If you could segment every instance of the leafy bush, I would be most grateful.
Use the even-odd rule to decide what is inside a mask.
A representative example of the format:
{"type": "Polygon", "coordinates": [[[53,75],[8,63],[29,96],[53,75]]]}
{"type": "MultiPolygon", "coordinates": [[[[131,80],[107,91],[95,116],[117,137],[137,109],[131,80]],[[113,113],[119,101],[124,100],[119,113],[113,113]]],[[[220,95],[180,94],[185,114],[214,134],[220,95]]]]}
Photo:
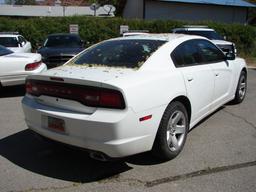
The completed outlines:
{"type": "MultiPolygon", "coordinates": [[[[74,16],[72,17],[54,17],[32,18],[16,18],[0,17],[0,31],[17,31],[24,35],[32,44],[35,48],[37,44],[41,44],[48,34],[57,33],[69,32],[69,24],[79,24],[79,32],[81,37],[90,45],[106,39],[120,36],[119,31],[119,25],[129,25],[130,29],[135,30],[147,30],[154,33],[168,33],[173,28],[180,27],[186,23],[179,21],[171,21],[151,20],[147,21],[134,19],[130,20],[119,18],[104,18],[85,16],[74,16]]],[[[252,56],[256,49],[255,44],[255,28],[251,26],[247,26],[236,24],[227,24],[208,22],[204,22],[202,23],[191,23],[194,24],[200,24],[207,25],[212,28],[213,28],[221,34],[227,37],[227,40],[235,42],[240,54],[252,56]]]]}

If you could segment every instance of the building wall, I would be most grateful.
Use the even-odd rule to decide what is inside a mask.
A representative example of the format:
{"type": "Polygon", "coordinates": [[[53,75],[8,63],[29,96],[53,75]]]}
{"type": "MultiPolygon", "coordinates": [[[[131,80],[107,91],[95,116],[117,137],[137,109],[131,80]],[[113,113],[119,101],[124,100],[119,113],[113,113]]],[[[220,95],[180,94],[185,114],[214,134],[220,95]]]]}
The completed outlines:
{"type": "MultiPolygon", "coordinates": [[[[66,7],[60,6],[29,6],[19,6],[5,5],[1,5],[0,8],[0,16],[64,16],[83,15],[93,15],[94,13],[90,8],[89,6],[64,6],[66,7]]],[[[100,7],[97,11],[95,15],[106,14],[106,11],[102,8],[104,7],[100,7]]]]}
{"type": "Polygon", "coordinates": [[[173,20],[194,21],[208,21],[208,20],[227,23],[246,23],[247,12],[247,8],[224,6],[195,4],[175,3],[160,2],[154,1],[147,1],[145,7],[145,19],[169,19],[173,20]]]}
{"type": "Polygon", "coordinates": [[[126,18],[138,18],[142,19],[143,17],[143,0],[127,0],[127,2],[123,13],[123,17],[126,18]]]}

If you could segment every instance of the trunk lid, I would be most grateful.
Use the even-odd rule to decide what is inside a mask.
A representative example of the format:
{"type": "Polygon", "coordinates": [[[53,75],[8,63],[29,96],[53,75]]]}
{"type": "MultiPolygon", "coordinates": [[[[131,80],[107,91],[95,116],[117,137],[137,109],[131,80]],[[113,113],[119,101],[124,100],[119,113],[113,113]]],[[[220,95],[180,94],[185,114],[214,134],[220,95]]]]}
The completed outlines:
{"type": "Polygon", "coordinates": [[[90,81],[101,83],[107,82],[107,81],[119,78],[135,73],[134,69],[123,68],[103,67],[91,66],[93,67],[83,66],[75,66],[65,65],[60,67],[59,67],[49,70],[42,74],[45,76],[52,77],[60,77],[66,79],[68,82],[70,78],[71,79],[82,80],[81,83],[82,84],[87,81],[92,82],[90,81]]]}
{"type": "MultiPolygon", "coordinates": [[[[70,66],[66,65],[60,67],[49,70],[41,74],[29,77],[29,78],[44,81],[48,81],[52,84],[56,83],[61,87],[63,82],[63,86],[68,84],[72,86],[73,85],[78,85],[116,90],[122,93],[122,90],[115,86],[111,85],[112,84],[107,82],[116,79],[121,78],[129,75],[135,73],[134,69],[119,68],[103,67],[96,67],[74,66],[70,66]]],[[[48,96],[43,95],[34,98],[36,101],[42,104],[63,109],[79,112],[83,113],[90,114],[94,113],[97,107],[87,106],[78,101],[75,101],[71,99],[62,98],[57,96],[48,96]]]]}

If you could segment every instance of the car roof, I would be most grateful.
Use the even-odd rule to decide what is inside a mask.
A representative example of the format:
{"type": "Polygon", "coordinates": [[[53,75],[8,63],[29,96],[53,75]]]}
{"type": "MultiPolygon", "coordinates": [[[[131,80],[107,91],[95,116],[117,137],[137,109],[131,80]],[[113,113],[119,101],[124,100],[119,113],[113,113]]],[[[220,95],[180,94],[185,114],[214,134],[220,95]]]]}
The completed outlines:
{"type": "Polygon", "coordinates": [[[184,27],[180,28],[175,28],[171,30],[173,31],[215,31],[215,30],[210,28],[204,27],[184,27]]]}
{"type": "Polygon", "coordinates": [[[0,37],[17,37],[21,35],[8,34],[0,34],[0,37]]]}
{"type": "Polygon", "coordinates": [[[181,34],[171,33],[163,33],[159,34],[149,33],[147,34],[141,35],[143,34],[138,35],[123,37],[122,37],[111,39],[109,40],[151,40],[168,41],[172,41],[176,39],[180,39],[182,38],[189,39],[198,38],[203,39],[207,39],[205,38],[200,36],[192,35],[181,34]]]}
{"type": "Polygon", "coordinates": [[[214,31],[214,29],[208,28],[187,28],[188,31],[214,31]]]}
{"type": "Polygon", "coordinates": [[[48,37],[53,36],[78,36],[79,38],[79,35],[78,34],[68,33],[52,33],[54,34],[49,34],[48,37]]]}

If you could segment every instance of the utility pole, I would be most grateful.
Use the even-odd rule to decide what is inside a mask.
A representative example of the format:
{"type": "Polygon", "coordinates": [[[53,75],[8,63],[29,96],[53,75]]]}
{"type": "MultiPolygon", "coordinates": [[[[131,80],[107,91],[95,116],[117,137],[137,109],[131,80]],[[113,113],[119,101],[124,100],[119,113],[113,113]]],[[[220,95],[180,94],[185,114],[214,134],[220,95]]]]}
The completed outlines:
{"type": "Polygon", "coordinates": [[[66,5],[65,7],[66,3],[65,0],[62,0],[61,4],[63,9],[63,17],[65,17],[66,13],[65,14],[66,10],[66,5]]]}

